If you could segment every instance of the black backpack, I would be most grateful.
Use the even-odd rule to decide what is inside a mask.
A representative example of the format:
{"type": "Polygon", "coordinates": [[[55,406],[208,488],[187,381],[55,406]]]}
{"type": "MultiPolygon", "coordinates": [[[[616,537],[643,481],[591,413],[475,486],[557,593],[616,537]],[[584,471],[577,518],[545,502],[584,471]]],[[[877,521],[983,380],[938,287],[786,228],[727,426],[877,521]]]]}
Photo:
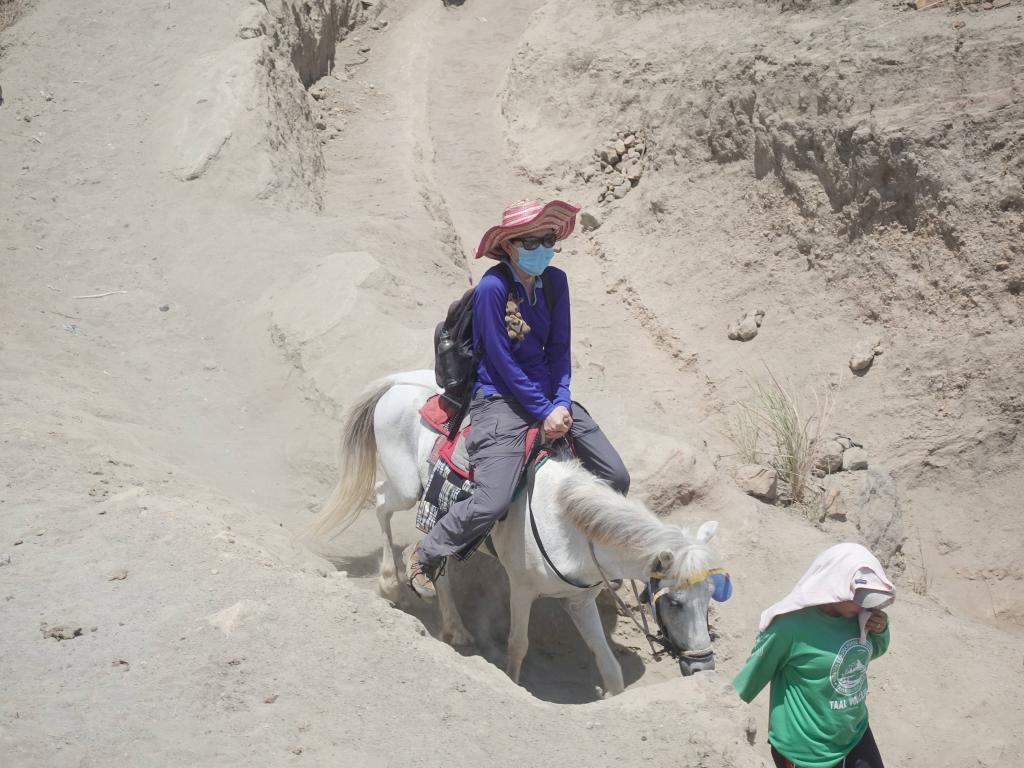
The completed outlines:
{"type": "MultiPolygon", "coordinates": [[[[435,363],[435,376],[438,386],[444,389],[444,397],[464,411],[475,383],[477,369],[484,352],[482,348],[474,348],[472,320],[475,295],[475,287],[469,289],[457,300],[450,305],[445,320],[437,325],[434,335],[435,363]]],[[[487,274],[496,274],[501,278],[509,295],[515,295],[515,280],[510,266],[503,261],[488,270],[487,274]]],[[[553,311],[553,294],[545,289],[544,294],[549,313],[553,311]]]]}

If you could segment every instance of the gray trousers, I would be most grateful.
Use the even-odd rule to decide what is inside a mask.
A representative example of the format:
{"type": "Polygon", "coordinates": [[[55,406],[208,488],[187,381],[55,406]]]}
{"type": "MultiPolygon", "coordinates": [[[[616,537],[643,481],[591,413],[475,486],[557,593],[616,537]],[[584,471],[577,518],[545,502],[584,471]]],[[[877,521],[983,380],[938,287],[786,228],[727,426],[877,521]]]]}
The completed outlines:
{"type": "MultiPolygon", "coordinates": [[[[426,565],[434,565],[441,558],[456,553],[487,534],[509,508],[524,467],[526,434],[536,421],[514,400],[498,396],[483,396],[479,392],[470,405],[472,424],[466,446],[473,469],[476,488],[472,496],[453,505],[418,545],[418,558],[426,565]]],[[[582,406],[574,402],[571,409],[573,424],[570,432],[578,458],[587,469],[624,495],[629,490],[630,476],[619,455],[599,427],[582,406]]]]}

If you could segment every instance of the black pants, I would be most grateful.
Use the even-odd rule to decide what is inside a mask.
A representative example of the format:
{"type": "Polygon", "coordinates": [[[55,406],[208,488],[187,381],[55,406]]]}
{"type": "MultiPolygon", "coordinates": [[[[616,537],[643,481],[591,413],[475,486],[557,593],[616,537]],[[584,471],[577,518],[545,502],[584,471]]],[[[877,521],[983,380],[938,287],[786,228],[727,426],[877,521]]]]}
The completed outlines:
{"type": "MultiPolygon", "coordinates": [[[[881,757],[869,726],[859,743],[834,768],[884,768],[881,757]]],[[[777,768],[800,768],[780,754],[773,745],[771,751],[773,759],[777,768]]]]}

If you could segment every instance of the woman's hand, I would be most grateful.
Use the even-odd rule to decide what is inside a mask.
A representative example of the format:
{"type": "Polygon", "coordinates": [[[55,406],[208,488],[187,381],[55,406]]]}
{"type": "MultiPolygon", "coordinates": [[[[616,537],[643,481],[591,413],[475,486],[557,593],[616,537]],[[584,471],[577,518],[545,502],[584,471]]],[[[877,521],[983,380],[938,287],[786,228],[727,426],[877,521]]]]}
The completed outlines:
{"type": "Polygon", "coordinates": [[[543,423],[543,429],[545,434],[548,439],[553,440],[563,437],[568,433],[572,425],[572,418],[568,410],[565,406],[557,406],[545,419],[543,423]]]}
{"type": "Polygon", "coordinates": [[[888,624],[888,618],[886,613],[879,609],[871,609],[871,615],[866,624],[867,631],[875,634],[884,632],[888,624]]]}

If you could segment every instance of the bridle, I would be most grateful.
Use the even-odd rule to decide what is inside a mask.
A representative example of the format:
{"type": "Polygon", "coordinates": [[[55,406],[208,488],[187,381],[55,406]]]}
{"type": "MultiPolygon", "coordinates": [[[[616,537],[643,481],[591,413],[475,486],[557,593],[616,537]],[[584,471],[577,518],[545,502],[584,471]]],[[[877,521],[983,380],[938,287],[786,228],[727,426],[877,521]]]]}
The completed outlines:
{"type": "MultiPolygon", "coordinates": [[[[708,656],[707,651],[687,651],[680,648],[672,638],[657,607],[658,601],[666,597],[671,592],[698,585],[718,574],[729,584],[729,574],[720,568],[704,570],[686,580],[669,587],[657,588],[658,581],[664,580],[666,573],[653,569],[642,592],[638,591],[635,580],[630,581],[632,591],[640,609],[640,622],[636,619],[633,612],[617,594],[597,560],[592,542],[589,546],[594,564],[601,576],[604,584],[614,599],[621,614],[627,616],[648,641],[653,659],[659,662],[663,656],[668,656],[676,661],[701,659],[708,656]],[[656,634],[651,632],[644,606],[646,605],[650,611],[658,629],[656,634]]],[[[731,585],[727,592],[731,596],[731,585]]],[[[729,598],[725,595],[722,601],[729,598]]],[[[716,592],[720,589],[716,586],[716,592]]]]}

